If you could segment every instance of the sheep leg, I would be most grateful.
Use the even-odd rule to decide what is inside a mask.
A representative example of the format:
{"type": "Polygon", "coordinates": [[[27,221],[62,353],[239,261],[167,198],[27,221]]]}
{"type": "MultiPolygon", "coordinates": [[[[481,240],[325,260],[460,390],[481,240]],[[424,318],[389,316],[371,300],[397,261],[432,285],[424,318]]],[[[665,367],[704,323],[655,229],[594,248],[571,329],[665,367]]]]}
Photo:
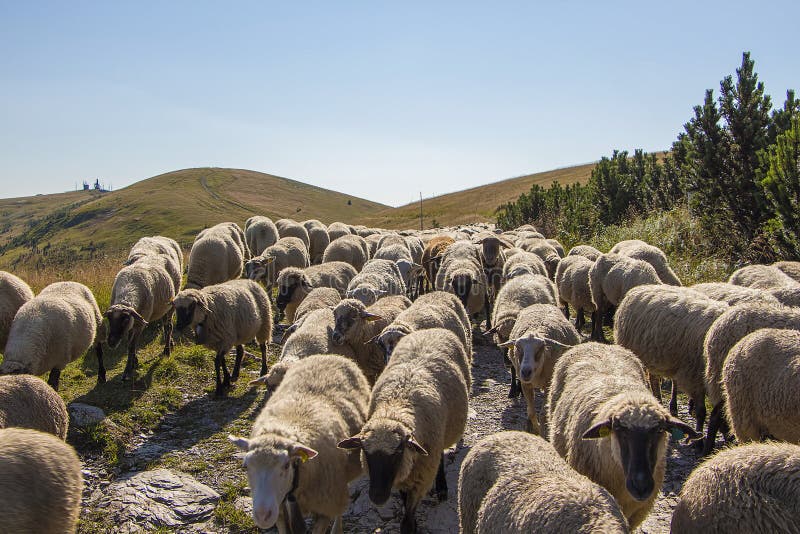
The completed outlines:
{"type": "Polygon", "coordinates": [[[172,342],[173,325],[172,318],[174,313],[174,309],[168,313],[164,320],[164,334],[165,344],[163,354],[169,356],[171,352],[172,342]]]}
{"type": "Polygon", "coordinates": [[[607,343],[603,330],[603,326],[605,315],[607,310],[605,304],[599,305],[594,317],[593,323],[593,327],[591,339],[596,342],[607,343]]]}
{"type": "Polygon", "coordinates": [[[241,364],[243,357],[244,353],[244,349],[243,345],[236,345],[236,354],[234,367],[233,372],[231,379],[235,383],[239,377],[241,364]]]}
{"type": "Polygon", "coordinates": [[[649,376],[650,387],[653,394],[660,403],[662,399],[661,392],[661,378],[657,375],[651,372],[648,372],[649,376]]]}
{"type": "Polygon", "coordinates": [[[56,368],[54,368],[49,372],[48,383],[56,392],[59,386],[59,381],[61,370],[56,368]]]}
{"type": "Polygon", "coordinates": [[[569,304],[565,303],[564,306],[564,314],[566,319],[570,319],[570,315],[569,304]]]}
{"type": "Polygon", "coordinates": [[[577,330],[579,331],[584,327],[585,323],[585,317],[583,308],[581,308],[576,310],[576,318],[575,325],[577,330]]]}
{"type": "Polygon", "coordinates": [[[215,395],[218,397],[225,397],[230,386],[230,376],[225,363],[224,357],[227,351],[223,350],[217,353],[215,361],[216,387],[215,395]]]}
{"type": "Polygon", "coordinates": [[[695,403],[696,419],[696,431],[701,434],[705,423],[706,415],[706,411],[704,394],[701,393],[698,397],[695,403]]]}
{"type": "Polygon", "coordinates": [[[331,524],[331,518],[321,515],[316,515],[313,526],[311,530],[312,534],[323,534],[327,532],[328,528],[331,524]]]}
{"type": "Polygon", "coordinates": [[[439,502],[443,502],[447,500],[448,496],[448,490],[445,469],[445,457],[443,451],[438,469],[435,482],[435,491],[439,502]]]}
{"type": "Polygon", "coordinates": [[[101,342],[97,342],[95,347],[98,364],[98,384],[106,382],[106,370],[104,366],[103,359],[103,355],[102,346],[101,342]]]}
{"type": "Polygon", "coordinates": [[[670,414],[673,416],[678,416],[678,389],[677,384],[674,378],[671,381],[671,397],[669,407],[670,414]]]}
{"type": "Polygon", "coordinates": [[[264,376],[267,372],[267,347],[266,342],[258,344],[261,352],[261,371],[259,376],[264,376]]]}
{"type": "Polygon", "coordinates": [[[705,456],[710,454],[715,448],[716,437],[717,433],[721,426],[723,402],[720,402],[712,408],[706,433],[702,454],[705,456]]]}
{"type": "Polygon", "coordinates": [[[490,317],[492,305],[489,299],[488,293],[487,295],[486,293],[484,301],[484,308],[485,312],[486,326],[487,330],[491,329],[491,321],[490,317]]]}
{"type": "MultiPolygon", "coordinates": [[[[720,428],[723,434],[726,443],[730,444],[735,442],[735,437],[731,431],[728,420],[722,413],[721,418],[720,428]]],[[[721,412],[724,412],[724,409],[721,409],[721,412]]]]}
{"type": "Polygon", "coordinates": [[[509,393],[507,398],[514,398],[518,397],[520,393],[519,389],[519,381],[517,380],[515,367],[512,364],[511,369],[511,384],[509,393]]]}
{"type": "Polygon", "coordinates": [[[122,380],[125,381],[129,380],[135,376],[135,371],[138,365],[138,362],[136,354],[137,347],[138,335],[134,334],[130,338],[128,346],[128,356],[126,366],[122,376],[122,380]]]}
{"type": "Polygon", "coordinates": [[[404,514],[401,522],[400,529],[401,534],[416,534],[417,530],[416,511],[420,498],[421,497],[415,495],[416,491],[412,494],[402,491],[400,493],[404,507],[404,514]]]}

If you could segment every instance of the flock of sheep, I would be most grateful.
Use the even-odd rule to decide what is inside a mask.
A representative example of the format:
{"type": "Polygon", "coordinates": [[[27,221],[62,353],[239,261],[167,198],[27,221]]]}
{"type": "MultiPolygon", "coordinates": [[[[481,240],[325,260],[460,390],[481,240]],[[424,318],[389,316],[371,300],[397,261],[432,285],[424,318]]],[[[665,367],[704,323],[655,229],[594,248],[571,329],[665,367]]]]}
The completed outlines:
{"type": "Polygon", "coordinates": [[[469,411],[473,335],[491,338],[503,350],[510,373],[509,397],[525,396],[529,432],[504,431],[473,444],[463,463],[457,487],[461,532],[628,532],[643,523],[665,480],[667,438],[691,440],[710,455],[720,430],[729,445],[695,469],[683,487],[672,520],[673,532],[752,532],[797,531],[800,520],[800,262],[743,267],[726,281],[683,287],[660,249],[640,241],[621,241],[606,254],[585,244],[568,251],[529,225],[502,234],[483,224],[442,230],[393,232],[312,220],[301,223],[254,216],[244,226],[225,222],[204,230],[195,238],[185,270],[181,248],[171,239],[158,236],[139,239],[115,280],[109,309],[102,315],[90,290],[77,282],[55,282],[35,296],[22,279],[0,271],[0,491],[4,505],[0,532],[57,532],[74,530],[79,511],[82,481],[78,455],[64,442],[69,418],[57,390],[60,370],[93,347],[98,359],[98,384],[106,381],[102,346],[127,342],[128,358],[121,380],[136,377],[138,340],[148,323],[163,321],[165,354],[171,352],[173,327],[215,352],[215,394],[223,398],[239,376],[245,345],[255,340],[261,352],[261,377],[250,382],[272,390],[249,438],[229,436],[243,452],[257,527],[304,533],[310,516],[314,532],[342,532],[342,516],[349,504],[348,483],[367,473],[370,501],[381,506],[397,488],[404,504],[401,532],[417,531],[416,508],[430,490],[440,501],[448,498],[443,453],[462,439],[469,411]],[[275,318],[284,319],[281,358],[269,367],[266,356],[275,318]],[[677,418],[677,391],[688,394],[694,426],[677,418]],[[661,402],[661,378],[671,379],[672,397],[666,409],[661,402]],[[615,344],[607,344],[603,325],[612,326],[615,344]],[[586,313],[591,314],[591,341],[585,339],[586,313]],[[535,409],[537,391],[546,396],[542,411],[535,409]],[[236,350],[232,373],[225,361],[232,348],[236,350]],[[712,407],[705,438],[706,398],[712,407]],[[49,373],[48,385],[34,375],[49,373]]]}

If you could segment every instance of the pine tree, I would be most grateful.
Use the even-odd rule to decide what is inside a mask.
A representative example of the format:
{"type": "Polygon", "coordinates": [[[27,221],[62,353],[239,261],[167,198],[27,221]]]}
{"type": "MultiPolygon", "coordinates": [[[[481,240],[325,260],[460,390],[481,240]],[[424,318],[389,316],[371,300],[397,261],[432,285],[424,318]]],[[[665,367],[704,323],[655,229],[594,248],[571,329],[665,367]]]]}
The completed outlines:
{"type": "Polygon", "coordinates": [[[782,109],[777,109],[772,112],[771,123],[768,129],[768,143],[771,145],[775,143],[779,135],[791,128],[794,118],[800,116],[800,99],[795,98],[795,90],[788,89],[786,95],[786,99],[782,109]]]}
{"type": "Polygon", "coordinates": [[[797,256],[800,251],[800,117],[795,117],[791,123],[791,127],[777,137],[776,142],[765,153],[764,162],[767,169],[765,176],[761,182],[765,192],[768,205],[774,216],[769,225],[778,235],[783,248],[797,256]]]}

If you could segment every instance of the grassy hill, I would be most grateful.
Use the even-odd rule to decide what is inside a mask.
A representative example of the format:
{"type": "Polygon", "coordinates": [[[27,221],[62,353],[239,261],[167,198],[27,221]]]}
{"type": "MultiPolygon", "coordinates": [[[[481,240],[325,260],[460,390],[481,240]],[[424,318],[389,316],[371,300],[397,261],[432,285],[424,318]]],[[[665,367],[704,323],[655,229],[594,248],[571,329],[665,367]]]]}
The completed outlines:
{"type": "MultiPolygon", "coordinates": [[[[430,228],[434,218],[439,225],[445,226],[468,223],[494,221],[494,211],[501,205],[517,199],[521,193],[528,192],[533,184],[537,184],[548,187],[555,181],[565,185],[588,180],[596,163],[590,163],[517,177],[457,192],[447,194],[423,200],[423,215],[425,228],[430,228]]],[[[395,229],[419,228],[419,203],[412,203],[398,208],[389,208],[375,214],[369,214],[356,221],[364,225],[395,229]]]]}
{"type": "Polygon", "coordinates": [[[242,224],[252,214],[264,214],[275,219],[290,217],[299,220],[317,218],[325,222],[337,220],[352,221],[389,208],[384,205],[288,179],[248,170],[216,168],[195,168],[166,173],[147,179],[120,190],[108,193],[78,192],[0,200],[0,268],[32,254],[67,259],[94,257],[99,253],[126,250],[139,236],[159,234],[167,235],[189,245],[199,230],[226,219],[242,224]]]}

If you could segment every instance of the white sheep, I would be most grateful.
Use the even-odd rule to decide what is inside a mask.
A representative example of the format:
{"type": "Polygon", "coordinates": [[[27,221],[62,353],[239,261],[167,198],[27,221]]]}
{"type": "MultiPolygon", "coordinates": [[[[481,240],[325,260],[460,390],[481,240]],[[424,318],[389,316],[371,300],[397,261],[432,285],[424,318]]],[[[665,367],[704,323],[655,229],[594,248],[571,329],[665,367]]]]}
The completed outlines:
{"type": "Polygon", "coordinates": [[[138,365],[137,350],[140,335],[148,323],[164,318],[164,355],[170,355],[172,339],[172,321],[173,311],[172,300],[176,294],[175,288],[166,267],[169,260],[162,256],[146,256],[117,272],[112,288],[110,305],[104,316],[108,319],[107,344],[114,349],[123,339],[127,339],[128,358],[122,377],[123,381],[128,380],[134,373],[138,365]]]}
{"type": "Polygon", "coordinates": [[[470,449],[461,467],[459,478],[459,521],[461,534],[512,534],[524,532],[556,532],[589,534],[597,532],[622,534],[628,532],[627,522],[615,500],[608,491],[572,469],[557,453],[547,441],[538,436],[515,431],[504,431],[484,437],[470,449]]]}
{"type": "Polygon", "coordinates": [[[349,226],[341,222],[332,222],[328,227],[328,232],[331,243],[343,236],[352,235],[352,233],[349,226]]]}
{"type": "Polygon", "coordinates": [[[694,469],[682,487],[679,500],[673,511],[670,532],[691,534],[749,532],[796,532],[800,522],[800,447],[792,444],[771,442],[762,444],[749,444],[724,450],[694,469]]]}
{"type": "Polygon", "coordinates": [[[246,452],[243,464],[246,469],[253,499],[253,518],[257,527],[268,530],[277,524],[279,532],[293,531],[296,524],[302,524],[301,530],[305,532],[304,514],[314,517],[314,533],[323,533],[333,523],[332,532],[341,532],[341,517],[349,503],[348,483],[358,477],[362,471],[358,455],[337,448],[337,443],[358,431],[364,423],[370,391],[366,379],[353,362],[336,355],[315,355],[297,362],[289,368],[282,382],[270,397],[254,423],[250,439],[228,436],[231,441],[246,452]]]}
{"type": "Polygon", "coordinates": [[[331,240],[325,225],[316,219],[312,219],[303,222],[302,224],[307,230],[309,237],[309,251],[312,264],[317,264],[322,263],[324,252],[331,240]]]}
{"type": "Polygon", "coordinates": [[[566,256],[582,256],[588,259],[593,262],[597,260],[602,254],[602,252],[594,247],[589,245],[577,245],[572,247],[566,256]]]}
{"type": "Polygon", "coordinates": [[[232,382],[238,379],[241,363],[244,353],[244,344],[256,339],[261,352],[261,376],[267,373],[266,356],[267,343],[271,340],[272,330],[272,314],[269,299],[263,288],[251,280],[234,280],[200,289],[186,289],[180,292],[173,301],[177,318],[176,327],[179,331],[194,330],[196,344],[203,345],[215,351],[216,396],[224,396],[230,388],[232,382]],[[226,354],[234,345],[236,349],[236,359],[233,373],[229,374],[225,361],[226,354]]]}
{"type": "Polygon", "coordinates": [[[567,320],[556,306],[546,303],[539,303],[528,306],[520,311],[506,342],[499,344],[500,348],[509,348],[508,357],[514,371],[514,378],[519,377],[521,388],[526,401],[528,418],[527,429],[536,434],[540,434],[540,425],[535,406],[535,389],[541,390],[546,393],[552,378],[554,367],[564,350],[580,343],[581,339],[575,327],[567,320]]]}
{"type": "Polygon", "coordinates": [[[560,303],[563,307],[565,316],[568,320],[570,316],[569,309],[570,304],[575,309],[576,313],[575,327],[580,331],[585,323],[585,311],[592,313],[593,322],[598,319],[594,316],[595,306],[592,297],[589,280],[589,274],[595,262],[579,254],[572,254],[562,259],[556,271],[555,282],[560,303]]]}
{"type": "Polygon", "coordinates": [[[461,341],[447,329],[430,329],[413,332],[399,342],[387,366],[374,386],[370,400],[368,418],[360,432],[339,443],[339,447],[350,450],[360,450],[369,475],[369,497],[372,502],[380,506],[388,500],[394,486],[404,494],[404,512],[400,532],[416,532],[416,508],[435,482],[435,490],[440,501],[447,499],[447,486],[444,470],[444,450],[453,445],[463,436],[467,418],[469,390],[471,386],[470,366],[461,341]]]}
{"type": "Polygon", "coordinates": [[[547,270],[547,274],[550,279],[554,279],[556,270],[561,257],[555,247],[546,240],[542,238],[534,238],[532,239],[526,239],[517,243],[517,246],[528,252],[534,253],[540,257],[545,264],[547,270]]]}
{"type": "Polygon", "coordinates": [[[724,363],[722,374],[722,384],[726,413],[736,439],[741,442],[773,439],[799,444],[800,440],[800,402],[796,393],[800,387],[800,380],[796,371],[800,366],[800,330],[764,328],[747,335],[731,349],[724,363]]]}
{"type": "Polygon", "coordinates": [[[653,266],[657,273],[662,283],[669,285],[678,286],[682,285],[679,279],[669,265],[668,260],[664,252],[659,248],[640,240],[625,240],[617,243],[608,253],[614,253],[647,262],[653,266]]]}
{"type": "Polygon", "coordinates": [[[762,265],[751,265],[739,269],[730,276],[728,282],[735,285],[750,287],[755,289],[768,290],[789,287],[796,287],[800,284],[776,266],[762,265]]]}
{"type": "Polygon", "coordinates": [[[596,310],[591,339],[595,341],[605,341],[603,326],[606,313],[621,302],[629,290],[640,285],[657,284],[662,283],[655,269],[647,262],[621,255],[620,254],[602,254],[595,262],[589,273],[589,280],[593,303],[596,310]]]}
{"type": "Polygon", "coordinates": [[[342,299],[340,294],[336,289],[325,287],[319,287],[311,290],[301,303],[297,308],[295,313],[294,322],[296,323],[300,321],[309,313],[315,310],[325,308],[334,308],[342,299]]]}
{"type": "Polygon", "coordinates": [[[11,326],[3,362],[0,366],[0,374],[31,374],[39,376],[49,371],[48,383],[57,391],[60,374],[66,365],[80,357],[94,345],[98,361],[98,383],[104,383],[106,379],[101,342],[104,337],[103,318],[93,295],[88,287],[76,282],[56,282],[46,287],[35,297],[24,304],[18,311],[11,326]]]}
{"type": "Polygon", "coordinates": [[[548,276],[547,267],[539,256],[531,252],[524,251],[519,248],[519,252],[507,257],[502,273],[504,281],[514,277],[513,271],[520,266],[525,266],[530,268],[527,272],[548,276]]]}
{"type": "Polygon", "coordinates": [[[165,266],[173,281],[176,294],[180,289],[184,267],[184,263],[183,253],[178,243],[173,239],[163,236],[141,237],[132,248],[124,265],[130,265],[142,258],[153,256],[164,256],[171,261],[165,266]]]}
{"type": "Polygon", "coordinates": [[[732,306],[741,303],[762,303],[772,305],[778,305],[780,301],[771,294],[765,291],[742,286],[735,285],[723,282],[712,282],[706,283],[694,284],[691,288],[704,294],[710,298],[717,300],[723,301],[732,306]]]}
{"type": "Polygon", "coordinates": [[[302,241],[294,236],[281,239],[273,245],[265,249],[260,255],[249,260],[245,266],[245,274],[248,279],[262,282],[269,290],[274,286],[281,271],[288,267],[305,268],[311,265],[308,250],[302,241]]]}
{"type": "Polygon", "coordinates": [[[297,308],[312,289],[319,287],[328,287],[336,289],[341,296],[345,295],[348,284],[356,276],[357,272],[350,263],[335,261],[300,269],[293,267],[283,269],[277,279],[278,293],[276,300],[276,307],[285,313],[288,321],[293,323],[297,308]]]}
{"type": "Polygon", "coordinates": [[[556,451],[576,470],[607,489],[615,497],[633,530],[643,521],[652,507],[664,479],[667,433],[674,430],[696,436],[690,426],[675,418],[655,399],[648,386],[643,366],[633,353],[621,347],[595,343],[584,343],[565,352],[555,367],[548,397],[549,438],[556,451]]]}
{"type": "Polygon", "coordinates": [[[0,376],[0,429],[12,427],[27,428],[53,434],[62,440],[66,438],[69,422],[69,418],[65,404],[59,395],[40,378],[29,375],[0,376]]]}
{"type": "Polygon", "coordinates": [[[307,229],[300,223],[292,219],[285,218],[274,222],[278,230],[280,238],[291,237],[299,238],[305,245],[307,249],[310,249],[310,238],[307,229]]]}
{"type": "Polygon", "coordinates": [[[330,243],[323,255],[323,263],[336,262],[346,262],[353,266],[357,271],[361,270],[366,262],[370,259],[369,248],[364,238],[356,235],[350,235],[348,236],[343,236],[330,243]]]}
{"type": "Polygon", "coordinates": [[[372,259],[367,262],[362,270],[349,282],[346,293],[346,298],[355,298],[368,306],[374,304],[379,298],[389,295],[405,295],[406,287],[401,273],[396,263],[383,259],[372,259]]]}
{"type": "MultiPolygon", "coordinates": [[[[702,431],[706,416],[705,397],[705,373],[704,342],[711,325],[729,308],[726,303],[714,300],[697,291],[679,286],[654,285],[636,287],[629,292],[619,305],[615,316],[614,335],[616,342],[636,354],[651,374],[671,378],[673,382],[673,395],[669,405],[672,415],[677,415],[677,387],[686,392],[694,404],[698,432],[702,431]]],[[[652,392],[660,397],[660,387],[652,392]]]]}
{"type": "Polygon", "coordinates": [[[80,461],[74,449],[62,440],[48,433],[22,428],[0,429],[0,495],[3,505],[3,512],[0,516],[0,533],[67,533],[76,531],[81,505],[83,482],[80,461]]]}
{"type": "Polygon", "coordinates": [[[221,223],[199,233],[193,244],[189,255],[186,288],[200,289],[206,286],[220,283],[241,277],[244,262],[249,260],[243,233],[239,227],[233,223],[221,223]]]}
{"type": "Polygon", "coordinates": [[[263,216],[252,216],[246,221],[244,230],[246,242],[253,257],[259,256],[266,248],[275,244],[280,238],[278,230],[275,224],[269,217],[263,216]]]}
{"type": "Polygon", "coordinates": [[[0,271],[0,351],[3,351],[8,339],[8,335],[14,317],[21,306],[33,298],[34,294],[30,287],[23,280],[12,274],[4,271],[0,271]]]}

